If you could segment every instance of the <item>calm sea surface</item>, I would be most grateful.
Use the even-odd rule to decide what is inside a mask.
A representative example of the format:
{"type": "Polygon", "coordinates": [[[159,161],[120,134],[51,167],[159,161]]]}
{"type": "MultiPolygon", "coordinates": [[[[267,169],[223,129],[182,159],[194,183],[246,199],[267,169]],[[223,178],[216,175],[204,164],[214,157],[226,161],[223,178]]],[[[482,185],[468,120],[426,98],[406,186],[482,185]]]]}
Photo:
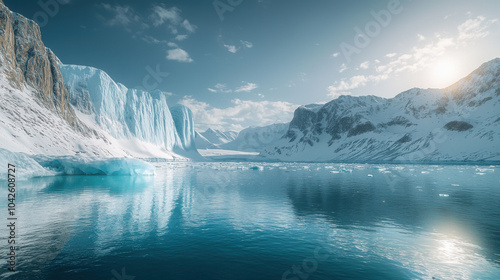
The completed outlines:
{"type": "MultiPolygon", "coordinates": [[[[8,228],[2,225],[0,244],[1,255],[0,278],[5,279],[135,280],[166,279],[253,279],[434,279],[500,279],[500,170],[498,166],[456,166],[332,164],[166,163],[159,165],[156,177],[124,177],[78,176],[39,178],[17,182],[17,202],[16,242],[18,246],[16,273],[7,272],[8,228]]],[[[7,200],[6,181],[0,181],[0,218],[7,224],[7,200]]]]}

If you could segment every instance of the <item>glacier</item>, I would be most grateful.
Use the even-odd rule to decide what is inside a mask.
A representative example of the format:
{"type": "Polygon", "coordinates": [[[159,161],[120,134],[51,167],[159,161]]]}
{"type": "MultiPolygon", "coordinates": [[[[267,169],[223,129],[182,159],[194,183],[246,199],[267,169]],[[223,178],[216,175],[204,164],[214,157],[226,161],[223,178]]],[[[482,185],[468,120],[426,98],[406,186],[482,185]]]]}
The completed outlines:
{"type": "Polygon", "coordinates": [[[101,70],[92,67],[60,64],[60,69],[68,89],[71,103],[76,109],[85,114],[92,115],[99,127],[117,139],[123,139],[134,137],[143,141],[164,147],[167,151],[182,150],[194,150],[194,133],[190,129],[184,130],[180,123],[186,123],[193,126],[192,121],[184,118],[192,118],[192,114],[183,110],[175,110],[179,115],[175,117],[180,125],[175,123],[167,103],[166,94],[158,90],[150,92],[134,89],[129,89],[121,84],[114,82],[108,74],[101,70]]]}
{"type": "Polygon", "coordinates": [[[199,157],[194,141],[194,134],[192,115],[188,108],[176,109],[177,116],[173,116],[169,108],[166,94],[158,90],[149,92],[136,89],[129,89],[122,84],[116,82],[104,71],[91,67],[71,65],[64,65],[54,53],[44,45],[39,26],[32,20],[11,11],[0,1],[0,31],[4,31],[0,37],[0,107],[0,133],[2,137],[0,148],[13,152],[29,155],[76,156],[87,159],[104,158],[157,158],[169,160],[187,160],[191,157],[199,157]]]}

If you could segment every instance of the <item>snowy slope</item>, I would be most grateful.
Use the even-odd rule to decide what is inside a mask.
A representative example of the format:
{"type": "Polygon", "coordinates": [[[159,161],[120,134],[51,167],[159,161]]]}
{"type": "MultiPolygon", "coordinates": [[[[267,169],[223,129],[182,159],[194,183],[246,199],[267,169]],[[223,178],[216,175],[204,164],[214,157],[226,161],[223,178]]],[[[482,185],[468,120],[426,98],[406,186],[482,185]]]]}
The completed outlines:
{"type": "Polygon", "coordinates": [[[218,149],[220,145],[225,144],[232,141],[237,137],[238,133],[233,131],[228,131],[224,132],[220,130],[214,129],[209,128],[203,133],[196,132],[196,147],[199,149],[218,149]]]}
{"type": "Polygon", "coordinates": [[[282,138],[284,136],[288,129],[289,124],[272,124],[272,125],[261,127],[252,127],[242,130],[238,135],[236,139],[228,143],[220,145],[218,146],[222,149],[239,151],[252,152],[260,151],[282,138]]]}
{"type": "Polygon", "coordinates": [[[195,133],[195,139],[196,147],[199,149],[218,149],[218,146],[212,143],[201,134],[197,131],[195,133]]]}
{"type": "Polygon", "coordinates": [[[229,131],[230,132],[225,132],[215,129],[208,128],[205,132],[201,133],[202,136],[206,139],[212,143],[216,145],[224,144],[234,140],[237,135],[237,133],[229,131]]]}
{"type": "Polygon", "coordinates": [[[497,58],[483,65],[464,79],[445,89],[412,89],[402,93],[391,99],[386,99],[373,96],[342,96],[318,108],[301,107],[297,109],[285,137],[274,145],[262,151],[261,156],[271,159],[291,161],[451,161],[500,161],[500,59],[497,58]]]}

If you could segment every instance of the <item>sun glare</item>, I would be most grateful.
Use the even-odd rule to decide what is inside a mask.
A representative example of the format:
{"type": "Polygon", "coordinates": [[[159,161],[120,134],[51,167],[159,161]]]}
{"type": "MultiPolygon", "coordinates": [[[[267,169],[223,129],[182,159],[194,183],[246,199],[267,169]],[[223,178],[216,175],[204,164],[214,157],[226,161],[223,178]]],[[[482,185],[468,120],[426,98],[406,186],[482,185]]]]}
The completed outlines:
{"type": "Polygon", "coordinates": [[[457,76],[457,66],[453,60],[448,59],[444,59],[434,64],[432,74],[433,79],[433,84],[437,87],[445,87],[450,85],[454,82],[456,82],[457,76]]]}

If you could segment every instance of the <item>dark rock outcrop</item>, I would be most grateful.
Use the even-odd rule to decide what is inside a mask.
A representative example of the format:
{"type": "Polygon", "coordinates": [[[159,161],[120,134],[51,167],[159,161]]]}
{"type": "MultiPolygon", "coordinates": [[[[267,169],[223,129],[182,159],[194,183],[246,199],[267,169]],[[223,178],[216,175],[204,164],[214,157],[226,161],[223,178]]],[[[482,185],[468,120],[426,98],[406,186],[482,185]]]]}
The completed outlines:
{"type": "Polygon", "coordinates": [[[34,21],[16,13],[12,12],[0,1],[0,66],[13,87],[21,90],[28,87],[33,89],[39,101],[45,106],[59,115],[71,125],[75,129],[82,130],[86,130],[78,120],[73,109],[70,105],[69,100],[68,93],[58,66],[60,62],[54,53],[44,45],[41,36],[40,28],[34,21]]]}
{"type": "Polygon", "coordinates": [[[450,131],[460,131],[458,132],[466,131],[473,128],[473,125],[470,124],[466,122],[460,121],[450,121],[452,122],[448,122],[444,127],[446,129],[450,131]]]}

